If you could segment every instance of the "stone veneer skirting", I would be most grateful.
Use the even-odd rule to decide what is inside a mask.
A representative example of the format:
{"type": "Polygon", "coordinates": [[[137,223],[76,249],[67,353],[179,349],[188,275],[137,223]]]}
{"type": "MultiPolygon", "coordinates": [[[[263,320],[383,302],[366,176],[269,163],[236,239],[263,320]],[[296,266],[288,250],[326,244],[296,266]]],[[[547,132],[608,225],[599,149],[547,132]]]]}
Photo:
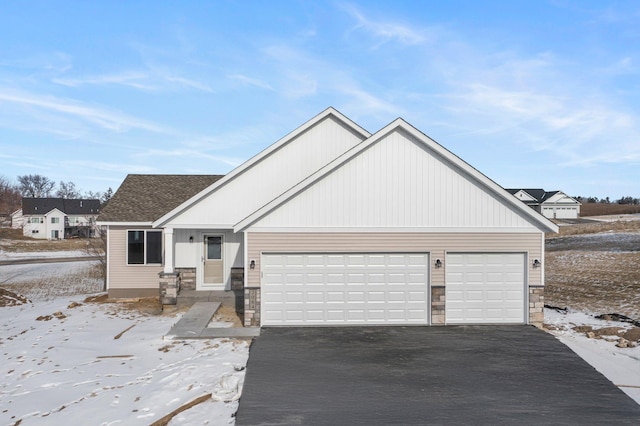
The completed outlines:
{"type": "Polygon", "coordinates": [[[431,286],[431,325],[445,325],[445,286],[431,286]]]}
{"type": "Polygon", "coordinates": [[[261,314],[260,316],[261,297],[260,288],[250,288],[248,287],[244,289],[244,326],[260,326],[260,322],[261,314]]]}
{"type": "Polygon", "coordinates": [[[539,328],[543,327],[544,319],[544,286],[529,286],[529,303],[528,307],[529,311],[529,324],[533,325],[539,328]]]}
{"type": "Polygon", "coordinates": [[[196,268],[175,268],[175,270],[180,276],[180,289],[191,290],[196,290],[196,268]]]}

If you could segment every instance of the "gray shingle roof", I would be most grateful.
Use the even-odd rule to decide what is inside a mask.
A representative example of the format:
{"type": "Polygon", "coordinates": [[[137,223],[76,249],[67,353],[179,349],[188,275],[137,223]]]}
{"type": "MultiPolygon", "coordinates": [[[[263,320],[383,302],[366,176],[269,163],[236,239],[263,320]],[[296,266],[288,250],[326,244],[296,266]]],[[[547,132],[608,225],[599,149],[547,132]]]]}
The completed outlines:
{"type": "Polygon", "coordinates": [[[224,175],[128,175],[117,191],[109,201],[98,218],[98,221],[111,222],[151,222],[159,218],[210,185],[221,179],[224,175]]]}
{"type": "Polygon", "coordinates": [[[100,211],[100,201],[96,199],[73,199],[51,198],[22,198],[22,207],[23,215],[44,215],[55,208],[68,215],[97,215],[100,211]]]}

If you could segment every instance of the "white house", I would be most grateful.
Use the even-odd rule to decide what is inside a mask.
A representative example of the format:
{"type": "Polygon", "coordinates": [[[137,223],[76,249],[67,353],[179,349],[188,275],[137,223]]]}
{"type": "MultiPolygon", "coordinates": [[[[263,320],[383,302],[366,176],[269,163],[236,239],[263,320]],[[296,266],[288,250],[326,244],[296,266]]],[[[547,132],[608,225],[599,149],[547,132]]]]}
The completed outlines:
{"type": "Polygon", "coordinates": [[[187,280],[195,289],[235,292],[244,299],[244,324],[267,326],[506,324],[541,324],[543,320],[544,264],[544,232],[557,232],[557,226],[522,203],[489,178],[400,118],[372,134],[336,110],[329,108],[224,176],[129,175],[99,217],[99,224],[107,226],[108,254],[107,286],[110,298],[155,296],[166,283],[179,286],[187,280]]]}
{"type": "Polygon", "coordinates": [[[580,217],[580,209],[581,203],[575,199],[567,195],[561,191],[552,191],[548,192],[542,189],[506,189],[517,198],[532,208],[546,217],[552,219],[574,219],[580,217]]]}
{"type": "Polygon", "coordinates": [[[96,220],[100,212],[100,201],[95,199],[88,199],[36,198],[22,198],[22,208],[12,215],[18,223],[21,217],[23,235],[41,239],[60,239],[74,237],[93,237],[98,235],[98,228],[96,220]]]}

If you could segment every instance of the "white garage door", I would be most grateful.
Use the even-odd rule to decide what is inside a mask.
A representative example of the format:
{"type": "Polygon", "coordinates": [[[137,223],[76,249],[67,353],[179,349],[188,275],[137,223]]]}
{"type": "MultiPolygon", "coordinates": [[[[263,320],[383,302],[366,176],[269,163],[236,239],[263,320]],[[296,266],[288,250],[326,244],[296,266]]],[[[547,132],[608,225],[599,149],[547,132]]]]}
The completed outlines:
{"type": "Polygon", "coordinates": [[[261,261],[261,325],[327,325],[331,324],[362,325],[406,324],[428,324],[428,284],[429,254],[378,254],[364,253],[308,254],[263,254],[261,261]]]}
{"type": "Polygon", "coordinates": [[[446,324],[470,324],[525,323],[525,255],[521,253],[449,253],[446,257],[445,267],[446,271],[446,324]]]}
{"type": "Polygon", "coordinates": [[[556,208],[556,218],[566,219],[567,218],[577,218],[578,216],[577,212],[577,208],[571,207],[558,207],[560,208],[556,208]]]}

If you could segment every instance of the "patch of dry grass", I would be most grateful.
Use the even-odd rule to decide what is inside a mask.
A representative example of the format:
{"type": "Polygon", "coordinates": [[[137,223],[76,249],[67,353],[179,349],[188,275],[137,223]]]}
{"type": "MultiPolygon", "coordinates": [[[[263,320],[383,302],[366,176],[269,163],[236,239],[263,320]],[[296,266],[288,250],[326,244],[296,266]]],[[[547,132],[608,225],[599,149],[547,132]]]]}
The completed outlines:
{"type": "Polygon", "coordinates": [[[64,251],[85,250],[89,242],[85,239],[53,240],[38,240],[29,238],[24,240],[6,239],[0,239],[0,248],[5,251],[14,253],[27,252],[60,251],[64,251]]]}
{"type": "Polygon", "coordinates": [[[640,205],[620,204],[589,203],[583,203],[580,209],[580,213],[581,217],[606,215],[627,214],[631,214],[640,213],[640,205]]]}
{"type": "Polygon", "coordinates": [[[640,254],[636,252],[591,251],[567,250],[546,253],[545,282],[545,298],[547,303],[554,306],[567,307],[577,310],[598,313],[618,313],[635,318],[640,317],[640,254]]]}
{"type": "Polygon", "coordinates": [[[591,234],[605,232],[640,232],[640,220],[621,221],[607,222],[593,222],[562,226],[561,225],[558,233],[548,233],[544,236],[548,239],[551,238],[555,238],[573,235],[591,234]]]}
{"type": "Polygon", "coordinates": [[[70,272],[66,274],[51,276],[44,276],[40,278],[22,281],[17,281],[3,284],[3,288],[24,296],[33,301],[43,301],[52,300],[58,297],[67,296],[73,296],[85,294],[94,294],[103,291],[103,282],[101,277],[101,273],[97,265],[87,262],[87,267],[79,271],[70,272]]]}
{"type": "Polygon", "coordinates": [[[587,223],[561,227],[559,234],[547,235],[547,239],[564,237],[561,245],[549,244],[545,256],[545,301],[550,305],[597,313],[617,313],[640,319],[640,256],[635,237],[632,242],[624,234],[640,232],[640,221],[605,222],[587,223]],[[607,233],[607,238],[593,236],[588,238],[588,234],[607,233]],[[575,235],[586,235],[587,237],[570,238],[575,235]],[[623,234],[618,237],[614,234],[623,234]]]}

